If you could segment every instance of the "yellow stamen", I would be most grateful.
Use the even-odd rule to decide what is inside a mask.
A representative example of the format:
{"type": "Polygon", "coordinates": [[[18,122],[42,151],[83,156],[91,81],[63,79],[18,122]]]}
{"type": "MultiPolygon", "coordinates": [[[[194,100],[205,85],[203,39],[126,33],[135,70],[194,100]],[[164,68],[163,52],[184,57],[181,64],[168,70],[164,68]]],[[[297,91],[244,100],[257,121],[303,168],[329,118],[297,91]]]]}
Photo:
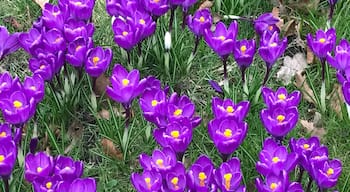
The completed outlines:
{"type": "Polygon", "coordinates": [[[6,132],[4,131],[0,133],[0,138],[3,138],[7,136],[6,132]]]}
{"type": "Polygon", "coordinates": [[[223,41],[226,39],[224,36],[219,36],[219,38],[222,42],[223,41]]]}
{"type": "Polygon", "coordinates": [[[147,176],[144,180],[146,184],[148,189],[151,189],[151,179],[148,177],[147,176]]]}
{"type": "Polygon", "coordinates": [[[42,168],[41,167],[37,167],[36,172],[37,170],[37,174],[38,173],[42,172],[42,168]]]}
{"type": "Polygon", "coordinates": [[[310,148],[310,145],[308,144],[304,144],[303,147],[306,151],[307,150],[310,148]]]}
{"type": "Polygon", "coordinates": [[[327,176],[330,176],[334,174],[334,170],[331,168],[330,167],[327,171],[327,176]]]}
{"type": "Polygon", "coordinates": [[[175,177],[171,179],[171,182],[174,186],[175,190],[179,189],[178,182],[179,181],[178,177],[175,177]]]}
{"type": "Polygon", "coordinates": [[[54,15],[52,16],[58,16],[60,13],[60,11],[55,12],[51,13],[54,15]]]}
{"type": "Polygon", "coordinates": [[[152,108],[153,107],[157,106],[158,102],[157,100],[152,100],[151,103],[152,108]]]}
{"type": "Polygon", "coordinates": [[[285,116],[283,115],[278,115],[276,119],[277,119],[279,123],[283,122],[285,118],[285,116]]]}
{"type": "Polygon", "coordinates": [[[123,85],[125,86],[129,85],[129,80],[127,79],[123,79],[122,82],[123,85]]]}
{"type": "Polygon", "coordinates": [[[321,43],[323,43],[327,40],[324,38],[320,38],[319,41],[321,43]]]}
{"type": "Polygon", "coordinates": [[[19,108],[21,108],[23,104],[21,104],[23,103],[17,100],[16,99],[13,103],[13,106],[18,109],[19,108]]]}
{"type": "Polygon", "coordinates": [[[95,67],[97,64],[100,60],[100,58],[96,56],[92,58],[93,64],[95,67]]]}
{"type": "Polygon", "coordinates": [[[277,96],[279,100],[285,100],[286,99],[286,95],[284,94],[280,94],[277,96]]]}
{"type": "Polygon", "coordinates": [[[244,54],[246,52],[247,48],[245,45],[242,45],[240,48],[241,52],[244,54]]]}
{"type": "Polygon", "coordinates": [[[277,157],[273,157],[272,161],[275,163],[279,162],[281,160],[277,157]]]}
{"type": "Polygon", "coordinates": [[[198,176],[198,177],[200,181],[199,185],[202,187],[206,186],[205,185],[205,181],[207,178],[206,174],[204,172],[200,172],[198,176]]]}
{"type": "Polygon", "coordinates": [[[230,188],[230,186],[232,175],[231,173],[228,173],[224,175],[225,185],[226,190],[229,190],[230,188]]]}
{"type": "Polygon", "coordinates": [[[182,109],[178,109],[174,111],[174,116],[180,116],[182,113],[182,109]]]}
{"type": "Polygon", "coordinates": [[[156,163],[160,168],[164,167],[163,160],[162,159],[158,159],[157,158],[156,163]]]}
{"type": "Polygon", "coordinates": [[[179,135],[179,131],[175,130],[177,131],[171,131],[171,133],[170,133],[173,138],[178,138],[180,134],[179,135]]]}
{"type": "Polygon", "coordinates": [[[228,106],[226,109],[227,112],[229,113],[233,113],[234,112],[234,108],[232,106],[228,106]]]}
{"type": "Polygon", "coordinates": [[[273,26],[271,25],[269,26],[268,27],[268,28],[270,31],[273,30],[273,26]]]}
{"type": "Polygon", "coordinates": [[[5,156],[4,155],[0,155],[0,162],[3,162],[5,160],[5,156]]]}
{"type": "Polygon", "coordinates": [[[145,25],[145,20],[144,19],[140,19],[139,22],[139,23],[143,25],[144,23],[145,25]]]}
{"type": "Polygon", "coordinates": [[[30,86],[30,89],[34,91],[36,91],[36,87],[34,86],[30,86]]]}
{"type": "Polygon", "coordinates": [[[199,20],[202,24],[205,20],[205,19],[202,15],[199,19],[199,20]]]}
{"type": "Polygon", "coordinates": [[[270,47],[276,47],[278,45],[276,44],[278,43],[274,42],[270,44],[270,47]]]}
{"type": "Polygon", "coordinates": [[[159,3],[160,0],[153,0],[153,2],[158,3],[159,3]]]}
{"type": "Polygon", "coordinates": [[[230,129],[225,129],[224,134],[224,136],[228,138],[232,137],[232,130],[230,129]]]}
{"type": "Polygon", "coordinates": [[[46,184],[46,188],[49,189],[51,189],[52,185],[52,182],[47,182],[46,184]]]}
{"type": "Polygon", "coordinates": [[[78,45],[75,50],[75,51],[79,51],[82,47],[81,45],[78,45]]]}
{"type": "Polygon", "coordinates": [[[83,4],[80,2],[75,2],[74,4],[77,6],[81,6],[83,4]]]}
{"type": "Polygon", "coordinates": [[[276,189],[278,185],[275,183],[271,183],[270,188],[271,190],[275,190],[276,189]]]}
{"type": "Polygon", "coordinates": [[[127,31],[123,31],[122,34],[123,36],[127,36],[128,34],[128,32],[127,31]]]}
{"type": "Polygon", "coordinates": [[[59,37],[55,39],[55,43],[59,43],[62,39],[63,38],[59,37]]]}
{"type": "Polygon", "coordinates": [[[318,156],[315,156],[314,159],[320,159],[322,157],[318,156]]]}
{"type": "Polygon", "coordinates": [[[38,68],[41,69],[43,69],[47,66],[43,65],[42,65],[38,68]]]}

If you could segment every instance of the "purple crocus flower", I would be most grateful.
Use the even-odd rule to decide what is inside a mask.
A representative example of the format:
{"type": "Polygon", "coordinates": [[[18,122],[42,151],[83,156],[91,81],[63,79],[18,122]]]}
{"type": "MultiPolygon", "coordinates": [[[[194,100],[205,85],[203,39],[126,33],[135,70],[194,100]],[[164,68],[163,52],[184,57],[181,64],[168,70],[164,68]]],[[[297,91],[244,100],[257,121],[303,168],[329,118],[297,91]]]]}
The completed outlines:
{"type": "Polygon", "coordinates": [[[201,155],[191,166],[188,170],[187,175],[187,187],[192,191],[211,191],[208,189],[211,189],[213,184],[214,184],[214,179],[213,172],[214,166],[211,160],[207,156],[203,155],[201,155]]]}
{"type": "Polygon", "coordinates": [[[298,139],[292,138],[291,137],[289,144],[291,151],[297,153],[298,155],[298,161],[301,166],[306,170],[310,170],[309,162],[309,158],[312,152],[319,148],[320,146],[320,141],[318,137],[311,137],[307,139],[303,138],[298,139]]]}
{"type": "Polygon", "coordinates": [[[321,30],[317,30],[316,32],[316,36],[314,38],[312,34],[308,34],[306,38],[307,42],[308,45],[315,55],[321,59],[322,60],[324,60],[326,57],[328,52],[330,52],[334,49],[336,42],[336,32],[334,28],[330,28],[329,30],[325,31],[321,30]]]}
{"type": "Polygon", "coordinates": [[[141,0],[141,2],[146,11],[147,11],[153,16],[159,17],[163,15],[167,12],[168,12],[169,8],[168,0],[141,0]]]}
{"type": "MultiPolygon", "coordinates": [[[[16,162],[17,154],[17,147],[14,141],[11,139],[7,137],[7,139],[1,138],[0,139],[0,177],[7,178],[11,175],[13,169],[16,162]]],[[[0,133],[1,135],[3,132],[0,133]]]]}
{"type": "Polygon", "coordinates": [[[268,174],[272,173],[276,175],[279,175],[282,170],[286,171],[288,173],[292,171],[295,167],[298,162],[298,157],[297,153],[293,152],[289,153],[288,152],[287,148],[284,146],[280,146],[271,138],[269,138],[264,141],[263,148],[263,149],[259,154],[259,160],[256,164],[256,168],[259,173],[265,176],[270,175],[268,174]]]}
{"type": "Polygon", "coordinates": [[[264,86],[262,89],[262,96],[265,103],[268,109],[274,108],[278,106],[278,107],[289,108],[287,107],[297,106],[300,102],[301,98],[301,94],[300,91],[293,91],[290,95],[285,87],[280,87],[275,91],[268,87],[264,86]]]}
{"type": "Polygon", "coordinates": [[[218,118],[211,120],[208,124],[208,130],[211,140],[213,140],[214,144],[218,150],[221,154],[226,156],[232,154],[239,146],[243,141],[246,136],[248,127],[247,123],[238,120],[237,118],[228,116],[223,118],[217,119],[218,118]]]}
{"type": "Polygon", "coordinates": [[[316,180],[316,176],[314,174],[313,167],[312,169],[312,164],[319,163],[321,163],[328,160],[329,159],[328,152],[328,148],[325,146],[321,146],[312,151],[311,153],[306,164],[304,165],[303,165],[313,179],[316,180]]]}
{"type": "Polygon", "coordinates": [[[93,24],[92,23],[86,24],[85,22],[81,21],[77,21],[73,19],[71,19],[67,21],[64,26],[64,35],[67,42],[71,42],[75,40],[77,38],[83,37],[85,38],[92,37],[95,29],[93,24]]]}
{"type": "Polygon", "coordinates": [[[56,56],[52,54],[47,54],[41,53],[37,55],[37,58],[34,57],[30,58],[29,63],[29,69],[34,73],[38,74],[46,81],[50,81],[54,75],[55,71],[54,70],[54,66],[57,59],[57,57],[56,56]]]}
{"type": "Polygon", "coordinates": [[[57,184],[56,191],[65,192],[83,191],[86,192],[96,192],[96,182],[94,178],[78,178],[72,181],[61,181],[57,184]]]}
{"type": "Polygon", "coordinates": [[[167,123],[165,119],[167,118],[165,112],[165,114],[159,113],[163,109],[167,109],[166,93],[162,90],[154,88],[152,89],[146,90],[142,95],[139,101],[140,106],[143,112],[143,115],[147,121],[149,121],[155,124],[159,127],[162,127],[162,125],[166,126],[167,123]]]}
{"type": "Polygon", "coordinates": [[[82,37],[78,38],[77,38],[72,42],[68,45],[68,47],[66,55],[66,59],[72,66],[77,67],[82,67],[84,64],[85,63],[88,50],[93,48],[93,43],[92,38],[88,38],[86,39],[82,37]]]}
{"type": "Polygon", "coordinates": [[[137,173],[132,173],[131,176],[131,181],[135,189],[139,192],[149,192],[158,191],[161,189],[162,183],[162,175],[157,172],[153,170],[145,170],[141,175],[137,173]]]}
{"type": "Polygon", "coordinates": [[[39,30],[35,28],[31,28],[28,33],[21,33],[18,38],[19,42],[20,42],[21,46],[25,51],[33,56],[34,55],[36,55],[36,50],[39,48],[41,48],[43,43],[42,42],[43,36],[40,30],[39,30]]]}
{"type": "Polygon", "coordinates": [[[311,164],[311,169],[313,173],[314,179],[319,187],[319,188],[324,189],[326,189],[334,187],[337,183],[337,181],[342,171],[342,164],[340,160],[336,159],[332,160],[318,161],[312,161],[311,164]]]}
{"type": "Polygon", "coordinates": [[[220,94],[224,94],[223,89],[221,87],[216,81],[212,80],[208,80],[208,81],[210,85],[216,92],[220,94]]]}
{"type": "MultiPolygon", "coordinates": [[[[178,162],[173,169],[173,170],[168,172],[165,177],[166,185],[169,191],[170,192],[182,192],[185,190],[186,186],[186,171],[184,166],[182,163],[178,162]]],[[[163,190],[165,191],[164,188],[163,190]]]]}
{"type": "Polygon", "coordinates": [[[71,181],[82,176],[83,172],[83,163],[80,161],[74,161],[72,158],[68,157],[61,156],[59,155],[55,160],[54,173],[55,175],[59,175],[61,176],[63,180],[67,180],[71,181]]]}
{"type": "Polygon", "coordinates": [[[8,123],[15,124],[19,124],[27,122],[34,114],[36,105],[35,100],[34,98],[27,98],[26,94],[24,92],[20,91],[14,91],[9,98],[4,99],[0,101],[1,105],[0,106],[2,111],[3,117],[8,123]]]}
{"type": "Polygon", "coordinates": [[[278,175],[270,174],[266,176],[265,181],[265,183],[261,178],[257,178],[256,181],[256,187],[258,192],[286,192],[284,191],[293,192],[303,192],[302,188],[300,184],[296,182],[290,183],[287,172],[283,171],[278,175]]]}
{"type": "Polygon", "coordinates": [[[42,19],[45,27],[46,27],[49,29],[58,28],[56,29],[62,30],[64,26],[65,20],[67,19],[68,15],[67,7],[61,7],[57,5],[49,4],[51,3],[46,3],[43,10],[42,11],[42,19]]]}
{"type": "Polygon", "coordinates": [[[296,125],[298,121],[299,114],[297,108],[298,107],[281,108],[283,107],[277,107],[275,108],[267,109],[263,109],[260,114],[260,118],[264,126],[269,134],[278,139],[281,139],[289,133],[296,125]]]}
{"type": "Polygon", "coordinates": [[[5,139],[12,138],[12,133],[11,128],[8,123],[3,123],[5,124],[0,124],[0,140],[5,139]]]}
{"type": "Polygon", "coordinates": [[[45,32],[43,41],[45,48],[45,50],[50,52],[54,53],[58,51],[65,51],[66,47],[66,42],[60,30],[54,28],[46,32],[45,32]]]}
{"type": "Polygon", "coordinates": [[[212,17],[210,12],[209,9],[200,9],[195,12],[193,16],[191,15],[188,16],[187,20],[187,24],[189,28],[195,35],[195,36],[199,37],[203,36],[206,29],[209,30],[210,30],[212,23],[212,17]]]}
{"type": "Polygon", "coordinates": [[[262,59],[266,62],[267,68],[271,68],[272,66],[276,61],[284,52],[288,44],[287,39],[286,37],[281,40],[279,38],[279,33],[277,32],[272,33],[274,34],[270,34],[265,32],[262,37],[260,41],[259,53],[262,59]]]}
{"type": "Polygon", "coordinates": [[[238,121],[243,121],[245,118],[249,110],[250,106],[250,105],[249,101],[242,101],[236,104],[230,99],[224,99],[224,100],[217,97],[213,97],[212,100],[212,110],[215,117],[216,118],[218,119],[230,116],[237,118],[238,121]]]}
{"type": "Polygon", "coordinates": [[[256,51],[256,47],[255,40],[253,39],[249,40],[246,40],[236,41],[235,44],[233,51],[233,55],[235,60],[243,73],[244,73],[245,69],[249,67],[253,61],[254,56],[256,51]]]}
{"type": "Polygon", "coordinates": [[[28,98],[34,97],[33,98],[35,99],[35,103],[37,103],[41,102],[44,96],[45,92],[45,83],[41,76],[40,75],[35,73],[32,77],[28,76],[26,76],[24,80],[23,85],[24,92],[28,98]]]}
{"type": "Polygon", "coordinates": [[[238,31],[238,25],[236,21],[234,21],[230,24],[229,28],[226,28],[226,25],[222,22],[217,23],[216,28],[214,32],[211,32],[209,29],[205,30],[204,37],[204,38],[206,42],[213,50],[216,53],[221,57],[226,57],[232,52],[238,31]]]}
{"type": "Polygon", "coordinates": [[[91,18],[93,9],[95,2],[95,0],[70,0],[68,3],[69,10],[72,17],[73,18],[77,20],[87,20],[91,18]]]}
{"type": "Polygon", "coordinates": [[[21,89],[21,85],[19,82],[18,78],[13,79],[11,75],[8,71],[4,71],[6,72],[0,74],[0,97],[3,98],[8,98],[14,91],[19,90],[21,89]]]}
{"type": "Polygon", "coordinates": [[[57,184],[59,183],[60,179],[60,177],[58,176],[54,176],[50,177],[46,177],[45,179],[41,180],[34,180],[32,184],[35,192],[51,192],[56,191],[57,184]]]}
{"type": "Polygon", "coordinates": [[[128,21],[130,20],[125,21],[118,17],[114,20],[112,28],[114,32],[114,40],[117,45],[128,51],[130,51],[135,45],[139,43],[142,38],[142,31],[141,29],[136,27],[133,22],[128,21]]]}
{"type": "Polygon", "coordinates": [[[0,60],[2,60],[5,56],[10,54],[16,51],[20,46],[18,39],[19,33],[9,34],[9,33],[6,27],[2,26],[0,26],[0,60]]]}
{"type": "Polygon", "coordinates": [[[256,19],[254,21],[254,28],[260,37],[261,36],[263,35],[266,30],[268,32],[266,33],[272,34],[277,31],[279,34],[279,28],[275,25],[280,21],[278,18],[274,17],[272,13],[265,13],[261,15],[256,19]]]}
{"type": "Polygon", "coordinates": [[[153,151],[152,156],[148,156],[148,155],[144,153],[139,156],[140,165],[146,170],[155,170],[162,173],[162,174],[170,170],[175,166],[176,162],[176,156],[174,152],[171,148],[167,147],[161,150],[157,149],[153,151]]]}
{"type": "Polygon", "coordinates": [[[152,18],[148,13],[141,11],[136,11],[133,15],[129,22],[134,24],[134,27],[139,29],[141,34],[141,39],[144,39],[150,36],[154,33],[156,28],[156,24],[152,19],[152,18]]]}
{"type": "Polygon", "coordinates": [[[327,56],[326,58],[329,64],[336,69],[341,71],[345,71],[348,67],[350,64],[350,46],[349,42],[346,39],[342,39],[336,47],[335,50],[335,55],[333,58],[329,51],[327,54],[327,56]]]}
{"type": "Polygon", "coordinates": [[[345,81],[342,85],[342,92],[344,96],[344,98],[347,104],[350,105],[350,81],[345,81]]]}
{"type": "Polygon", "coordinates": [[[183,154],[187,149],[192,139],[192,129],[191,125],[189,121],[181,121],[183,122],[173,121],[175,122],[170,122],[166,128],[167,129],[161,129],[159,128],[154,130],[153,134],[155,139],[162,147],[166,147],[169,146],[173,149],[175,153],[179,154],[183,154]]]}
{"type": "Polygon", "coordinates": [[[54,162],[52,157],[43,152],[39,152],[35,154],[36,155],[29,153],[25,158],[25,171],[24,176],[25,174],[25,179],[29,182],[33,182],[34,180],[38,180],[42,181],[47,177],[51,175],[53,171],[54,162]]]}
{"type": "Polygon", "coordinates": [[[140,80],[140,76],[139,71],[135,69],[133,70],[129,73],[128,72],[122,65],[118,64],[116,64],[113,70],[112,75],[110,79],[112,86],[112,87],[108,86],[106,90],[106,92],[112,99],[116,101],[127,105],[131,104],[132,100],[138,96],[142,93],[145,87],[146,79],[144,79],[140,80]]]}
{"type": "Polygon", "coordinates": [[[93,77],[97,77],[104,73],[108,67],[112,59],[113,55],[112,50],[109,48],[108,48],[104,50],[103,49],[102,47],[95,47],[97,48],[90,49],[87,54],[87,57],[85,65],[85,69],[88,74],[93,77]]]}
{"type": "Polygon", "coordinates": [[[242,178],[242,173],[240,167],[240,160],[237,158],[233,158],[226,162],[223,162],[219,167],[213,171],[216,183],[219,189],[223,192],[229,192],[234,191],[238,192],[245,191],[245,187],[244,186],[240,186],[240,183],[243,177],[242,178]]]}

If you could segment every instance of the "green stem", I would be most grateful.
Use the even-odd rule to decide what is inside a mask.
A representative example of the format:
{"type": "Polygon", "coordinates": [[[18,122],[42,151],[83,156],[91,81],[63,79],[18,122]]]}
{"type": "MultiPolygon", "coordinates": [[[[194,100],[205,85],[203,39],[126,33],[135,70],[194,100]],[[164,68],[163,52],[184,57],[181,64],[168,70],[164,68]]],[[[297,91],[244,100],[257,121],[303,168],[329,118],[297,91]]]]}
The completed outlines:
{"type": "Polygon", "coordinates": [[[7,177],[3,177],[3,181],[5,189],[5,192],[10,192],[9,188],[9,184],[8,179],[7,177]]]}
{"type": "Polygon", "coordinates": [[[164,57],[165,61],[164,60],[165,65],[165,69],[167,76],[171,77],[170,76],[170,71],[169,66],[170,58],[169,51],[167,51],[164,53],[164,57]]]}

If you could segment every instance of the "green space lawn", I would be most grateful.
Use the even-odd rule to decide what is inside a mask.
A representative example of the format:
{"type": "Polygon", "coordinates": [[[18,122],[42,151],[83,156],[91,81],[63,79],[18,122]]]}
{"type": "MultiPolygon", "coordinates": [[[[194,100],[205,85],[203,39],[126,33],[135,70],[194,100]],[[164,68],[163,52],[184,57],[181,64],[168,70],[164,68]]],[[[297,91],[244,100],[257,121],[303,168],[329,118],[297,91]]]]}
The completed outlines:
{"type": "MultiPolygon", "coordinates": [[[[91,96],[92,88],[90,78],[85,74],[81,80],[73,82],[61,76],[61,80],[67,82],[62,91],[55,80],[53,86],[47,86],[45,99],[38,107],[37,113],[39,133],[39,149],[48,151],[52,155],[65,154],[84,161],[85,165],[84,176],[97,178],[98,191],[134,191],[129,179],[131,173],[141,171],[138,161],[139,154],[143,152],[150,154],[158,146],[152,137],[151,130],[155,127],[143,119],[137,102],[133,102],[133,117],[127,139],[123,141],[124,121],[120,105],[102,95],[96,98],[91,96]],[[112,141],[117,150],[117,158],[110,156],[104,148],[106,144],[105,139],[112,141]],[[106,114],[101,118],[101,110],[106,114]]],[[[221,160],[214,146],[207,133],[207,124],[213,117],[211,109],[211,97],[218,95],[209,87],[208,79],[222,80],[222,65],[216,54],[202,41],[199,46],[198,52],[193,61],[191,70],[186,72],[187,62],[193,47],[194,37],[187,29],[181,30],[181,12],[177,10],[172,37],[172,48],[170,52],[170,71],[167,75],[164,66],[164,51],[163,38],[168,25],[169,13],[158,20],[156,34],[143,43],[141,59],[135,49],[131,54],[131,64],[128,65],[125,53],[114,43],[110,17],[105,13],[105,0],[97,0],[93,18],[93,22],[96,28],[94,36],[95,45],[111,47],[114,53],[113,59],[107,77],[114,63],[121,63],[129,68],[138,68],[143,76],[154,75],[165,84],[169,85],[171,90],[179,93],[188,95],[196,105],[196,113],[202,117],[202,124],[195,129],[193,140],[185,156],[185,163],[188,167],[201,154],[206,154],[212,159],[216,166],[220,165],[221,160]]],[[[350,191],[350,185],[348,181],[350,173],[350,147],[349,143],[350,131],[350,122],[344,106],[340,103],[342,109],[340,117],[331,106],[332,99],[327,99],[327,112],[322,115],[322,127],[327,132],[322,138],[322,143],[329,148],[330,157],[342,159],[343,171],[336,188],[340,191],[350,191]]],[[[261,98],[258,103],[252,103],[246,122],[250,125],[246,139],[233,155],[240,158],[242,171],[244,176],[243,183],[247,185],[248,191],[254,191],[254,180],[259,176],[255,169],[255,163],[258,159],[258,154],[261,149],[263,140],[268,136],[259,118],[259,111],[265,107],[261,98]]],[[[11,32],[18,31],[26,31],[30,28],[32,23],[41,13],[40,7],[30,0],[1,0],[0,5],[0,24],[8,27],[11,32]]],[[[303,41],[307,33],[313,33],[320,28],[324,29],[327,17],[328,1],[322,1],[311,9],[307,9],[301,4],[288,4],[286,8],[289,14],[284,16],[285,21],[294,19],[301,24],[300,36],[303,41]]],[[[234,1],[230,0],[216,1],[212,8],[213,12],[222,15],[256,16],[262,13],[271,11],[273,6],[269,1],[249,0],[234,1]]],[[[350,20],[350,2],[344,0],[339,3],[336,8],[333,24],[337,31],[338,40],[342,38],[350,39],[348,24],[350,20]]],[[[21,77],[26,74],[30,74],[27,68],[29,57],[22,49],[1,61],[0,66],[21,77]]],[[[248,70],[249,101],[253,101],[256,92],[259,88],[264,77],[265,65],[257,55],[254,62],[248,70]]],[[[228,97],[234,98],[236,102],[242,100],[242,88],[239,71],[231,55],[229,62],[229,76],[232,93],[228,97]]],[[[306,71],[306,79],[317,98],[319,96],[321,85],[321,68],[319,62],[315,59],[314,64],[309,65],[306,71]]],[[[11,191],[23,192],[31,191],[31,187],[23,178],[23,164],[17,164],[11,180],[11,191]]],[[[315,111],[321,111],[317,103],[313,104],[303,99],[299,105],[300,119],[311,120],[315,111]]],[[[239,21],[240,26],[238,38],[254,38],[254,34],[251,24],[244,21],[239,21]]],[[[283,86],[282,82],[276,79],[276,72],[283,63],[281,58],[274,67],[267,85],[272,88],[283,86]]],[[[298,122],[297,126],[286,138],[310,137],[309,133],[298,122]]],[[[329,67],[327,71],[327,95],[331,93],[336,82],[335,71],[329,67]]],[[[23,149],[27,152],[33,128],[33,120],[27,126],[23,149]]],[[[306,51],[290,43],[285,55],[293,56],[299,50],[306,51]]],[[[286,86],[289,92],[298,89],[291,83],[286,86]]],[[[97,85],[98,89],[103,89],[104,80],[100,80],[97,85]]],[[[75,75],[75,69],[69,68],[68,72],[75,75]]],[[[292,175],[290,179],[295,180],[296,176],[292,175]]],[[[316,191],[315,185],[312,191],[316,191]]],[[[231,21],[225,20],[226,24],[231,21]]],[[[308,180],[305,174],[304,179],[308,180]]]]}

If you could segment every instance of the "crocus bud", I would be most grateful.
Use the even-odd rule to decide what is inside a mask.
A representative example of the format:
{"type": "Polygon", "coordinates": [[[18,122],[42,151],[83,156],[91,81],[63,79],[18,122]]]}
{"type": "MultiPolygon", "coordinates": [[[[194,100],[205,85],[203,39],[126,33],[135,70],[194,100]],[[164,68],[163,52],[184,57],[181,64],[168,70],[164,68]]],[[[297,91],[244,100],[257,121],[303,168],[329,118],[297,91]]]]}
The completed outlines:
{"type": "Polygon", "coordinates": [[[166,50],[170,50],[171,46],[171,34],[168,30],[165,34],[164,41],[164,45],[166,50]]]}

